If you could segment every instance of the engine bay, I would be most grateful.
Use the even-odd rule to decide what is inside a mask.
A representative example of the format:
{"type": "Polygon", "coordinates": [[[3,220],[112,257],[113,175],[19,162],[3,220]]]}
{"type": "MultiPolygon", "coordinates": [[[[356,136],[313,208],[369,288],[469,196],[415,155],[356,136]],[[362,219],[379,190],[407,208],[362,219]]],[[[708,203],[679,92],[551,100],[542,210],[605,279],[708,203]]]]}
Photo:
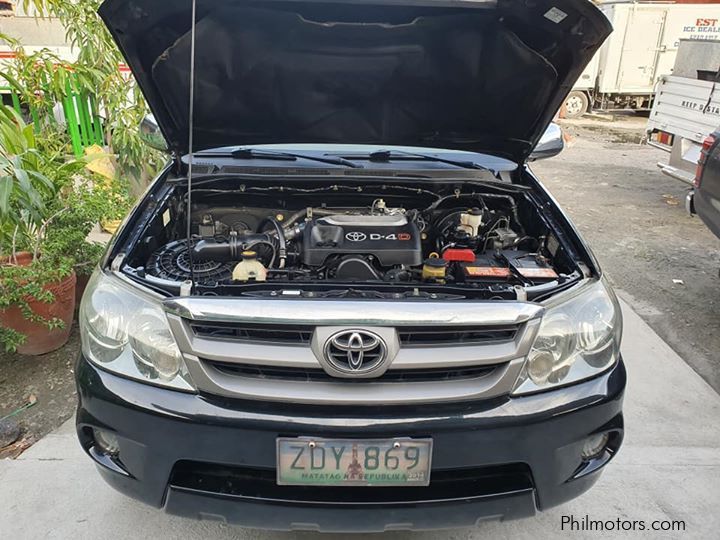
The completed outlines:
{"type": "Polygon", "coordinates": [[[178,294],[190,282],[193,294],[220,295],[401,298],[522,299],[542,295],[581,278],[582,272],[538,208],[529,190],[521,186],[468,182],[434,186],[432,190],[404,184],[354,183],[326,185],[282,185],[262,183],[237,185],[237,180],[222,179],[193,186],[191,212],[187,215],[187,193],[182,183],[171,187],[149,217],[144,230],[123,260],[124,273],[168,294],[178,294]]]}

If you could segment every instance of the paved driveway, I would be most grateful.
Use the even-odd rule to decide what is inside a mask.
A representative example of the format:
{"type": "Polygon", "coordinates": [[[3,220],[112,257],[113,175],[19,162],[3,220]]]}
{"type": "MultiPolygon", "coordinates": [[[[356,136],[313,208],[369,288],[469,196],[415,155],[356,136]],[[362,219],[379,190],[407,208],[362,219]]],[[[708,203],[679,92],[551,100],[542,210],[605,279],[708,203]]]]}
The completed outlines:
{"type": "MultiPolygon", "coordinates": [[[[553,509],[533,519],[503,523],[483,523],[478,528],[443,532],[360,535],[385,540],[544,538],[718,538],[720,517],[720,397],[635,314],[625,306],[625,332],[624,353],[631,382],[626,400],[626,443],[621,453],[591,492],[562,507],[553,509]],[[644,520],[649,528],[653,520],[684,520],[685,532],[630,532],[610,533],[561,530],[561,517],[570,515],[581,521],[586,515],[593,520],[644,520]]],[[[306,533],[277,533],[238,529],[215,523],[198,522],[165,515],[120,496],[104,484],[76,443],[70,421],[34,446],[16,461],[0,461],[0,538],[20,540],[42,538],[78,539],[107,537],[115,539],[146,538],[288,540],[294,538],[332,540],[343,536],[306,533]]]]}

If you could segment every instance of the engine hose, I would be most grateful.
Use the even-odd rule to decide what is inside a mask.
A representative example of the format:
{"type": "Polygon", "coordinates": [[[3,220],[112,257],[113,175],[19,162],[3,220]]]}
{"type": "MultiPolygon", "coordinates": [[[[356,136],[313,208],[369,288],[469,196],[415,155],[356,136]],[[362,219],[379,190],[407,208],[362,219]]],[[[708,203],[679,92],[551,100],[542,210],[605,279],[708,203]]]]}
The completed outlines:
{"type": "Polygon", "coordinates": [[[259,240],[248,246],[248,249],[253,249],[259,245],[266,245],[272,250],[272,255],[269,263],[267,268],[271,269],[274,263],[276,255],[276,248],[273,242],[265,240],[259,240]]]}
{"type": "MultiPolygon", "coordinates": [[[[285,227],[288,228],[292,227],[293,224],[308,214],[308,210],[307,208],[296,212],[290,215],[285,221],[285,227]]],[[[311,208],[310,210],[313,215],[326,216],[338,214],[338,211],[320,208],[311,208]]]]}
{"type": "Polygon", "coordinates": [[[269,246],[272,250],[273,254],[273,258],[278,249],[275,244],[277,239],[268,234],[254,234],[239,236],[234,234],[227,238],[223,237],[207,238],[201,239],[194,243],[192,248],[194,261],[203,262],[213,261],[222,262],[230,262],[237,261],[242,259],[242,252],[246,250],[251,250],[257,245],[261,244],[269,246]]]}
{"type": "Polygon", "coordinates": [[[511,208],[511,212],[515,223],[520,229],[523,235],[525,234],[525,230],[520,221],[519,217],[517,204],[515,200],[512,196],[508,195],[492,194],[483,194],[482,197],[485,198],[492,198],[499,199],[507,201],[511,208]]]}
{"type": "Polygon", "coordinates": [[[279,263],[278,267],[281,269],[285,268],[287,256],[287,243],[284,230],[278,221],[272,217],[265,217],[260,223],[256,232],[262,233],[265,226],[269,223],[274,227],[277,234],[279,263]]]}
{"type": "Polygon", "coordinates": [[[428,207],[425,210],[425,212],[431,212],[435,210],[444,202],[450,200],[456,200],[462,198],[470,198],[478,200],[482,207],[486,210],[488,209],[483,200],[486,194],[479,194],[461,193],[456,194],[444,196],[438,199],[428,207]]]}
{"type": "Polygon", "coordinates": [[[233,234],[229,237],[228,241],[228,245],[230,253],[230,258],[233,260],[240,260],[240,253],[242,249],[239,250],[237,236],[233,234]]]}

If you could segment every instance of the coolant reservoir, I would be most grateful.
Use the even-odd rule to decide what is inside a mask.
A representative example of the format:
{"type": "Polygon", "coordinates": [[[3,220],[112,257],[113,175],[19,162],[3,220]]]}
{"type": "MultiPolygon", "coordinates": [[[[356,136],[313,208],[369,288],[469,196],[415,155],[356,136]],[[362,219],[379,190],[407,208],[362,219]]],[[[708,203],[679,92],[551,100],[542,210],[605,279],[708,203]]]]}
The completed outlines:
{"type": "Polygon", "coordinates": [[[257,253],[253,251],[246,251],[242,253],[242,261],[236,265],[232,277],[234,281],[248,281],[252,280],[257,281],[266,281],[267,275],[267,270],[261,262],[257,258],[257,253]]]}
{"type": "Polygon", "coordinates": [[[433,253],[425,260],[422,271],[423,280],[432,280],[443,281],[446,276],[447,261],[441,259],[437,253],[433,253]]]}

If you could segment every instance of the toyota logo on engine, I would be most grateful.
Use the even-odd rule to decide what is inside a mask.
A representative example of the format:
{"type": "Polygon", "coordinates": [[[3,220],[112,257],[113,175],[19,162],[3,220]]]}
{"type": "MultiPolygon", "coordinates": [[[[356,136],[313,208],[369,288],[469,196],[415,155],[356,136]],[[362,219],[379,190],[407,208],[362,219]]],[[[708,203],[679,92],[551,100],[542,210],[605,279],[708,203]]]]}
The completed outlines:
{"type": "Polygon", "coordinates": [[[348,232],[345,237],[348,241],[355,242],[361,242],[366,240],[368,236],[364,233],[360,232],[348,232]]]}

